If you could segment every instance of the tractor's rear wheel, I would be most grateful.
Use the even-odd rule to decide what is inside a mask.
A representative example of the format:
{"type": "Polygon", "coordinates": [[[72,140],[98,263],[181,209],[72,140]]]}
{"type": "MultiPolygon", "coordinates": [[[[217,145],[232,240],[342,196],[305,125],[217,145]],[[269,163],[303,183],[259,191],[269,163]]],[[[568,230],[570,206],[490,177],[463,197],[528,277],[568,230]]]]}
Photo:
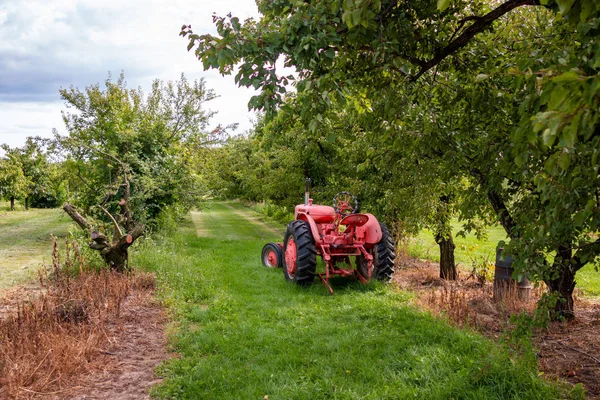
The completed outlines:
{"type": "Polygon", "coordinates": [[[282,266],[283,252],[280,244],[274,243],[270,242],[272,243],[268,243],[263,247],[261,255],[263,265],[272,268],[277,268],[282,266]]]}
{"type": "Polygon", "coordinates": [[[300,220],[295,220],[288,224],[284,240],[283,252],[284,252],[283,263],[283,270],[286,280],[294,282],[299,285],[308,285],[313,282],[316,270],[316,251],[315,242],[308,222],[300,220]]]}
{"type": "MultiPolygon", "coordinates": [[[[371,274],[371,279],[375,279],[386,282],[390,280],[394,272],[395,248],[391,234],[385,224],[380,223],[382,234],[382,239],[374,246],[371,254],[373,255],[373,270],[371,274]]],[[[357,258],[357,267],[358,271],[364,278],[368,278],[368,262],[362,255],[357,258]]]]}

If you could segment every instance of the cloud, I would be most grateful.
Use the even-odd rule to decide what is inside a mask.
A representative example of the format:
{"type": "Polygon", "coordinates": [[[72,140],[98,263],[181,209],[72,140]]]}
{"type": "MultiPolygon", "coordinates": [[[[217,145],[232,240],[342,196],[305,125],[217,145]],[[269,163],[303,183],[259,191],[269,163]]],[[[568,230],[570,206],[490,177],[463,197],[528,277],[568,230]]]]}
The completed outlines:
{"type": "MultiPolygon", "coordinates": [[[[26,110],[31,110],[33,105],[45,104],[44,113],[56,112],[57,116],[35,113],[37,127],[60,119],[60,98],[58,90],[72,85],[81,88],[105,81],[110,70],[115,77],[123,70],[129,87],[149,88],[153,79],[176,80],[183,71],[189,79],[205,78],[208,87],[213,89],[222,97],[209,107],[220,112],[214,123],[240,122],[245,130],[250,127],[247,103],[254,91],[236,88],[232,76],[222,77],[214,71],[203,71],[202,66],[192,53],[186,51],[187,41],[178,35],[182,24],[191,24],[198,33],[213,33],[212,12],[222,15],[232,12],[241,19],[259,16],[253,0],[127,0],[28,0],[3,0],[0,4],[0,102],[4,111],[0,115],[0,144],[8,134],[21,136],[34,131],[23,128],[29,125],[26,110]],[[18,103],[22,104],[22,112],[7,114],[7,104],[15,104],[10,109],[19,109],[18,103]],[[234,118],[227,121],[224,117],[234,118]]],[[[52,126],[46,125],[51,132],[52,126]]]]}

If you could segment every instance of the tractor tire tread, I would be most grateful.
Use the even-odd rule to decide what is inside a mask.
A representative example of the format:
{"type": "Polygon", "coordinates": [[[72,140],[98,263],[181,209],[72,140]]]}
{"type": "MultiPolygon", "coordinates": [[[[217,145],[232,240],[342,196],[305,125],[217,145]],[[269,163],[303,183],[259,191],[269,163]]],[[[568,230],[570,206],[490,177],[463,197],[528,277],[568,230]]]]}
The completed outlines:
{"type": "MultiPolygon", "coordinates": [[[[308,222],[300,220],[294,220],[288,225],[284,241],[285,246],[289,237],[294,236],[297,248],[296,271],[295,275],[291,278],[287,275],[287,268],[284,264],[284,272],[286,279],[294,281],[297,285],[308,285],[312,283],[314,279],[316,270],[316,249],[314,239],[308,222]]],[[[285,256],[284,261],[285,264],[285,256]]]]}
{"type": "MultiPolygon", "coordinates": [[[[376,279],[380,281],[386,282],[390,281],[394,272],[395,248],[391,234],[385,224],[380,223],[382,234],[382,239],[373,247],[373,269],[371,279],[376,279]]],[[[366,278],[367,272],[367,260],[363,256],[357,257],[357,268],[359,273],[366,278]]]]}
{"type": "Polygon", "coordinates": [[[385,224],[380,223],[382,234],[382,240],[376,244],[376,254],[375,259],[376,263],[374,268],[375,278],[382,281],[387,281],[391,280],[394,270],[395,252],[395,248],[391,233],[385,224]]]}

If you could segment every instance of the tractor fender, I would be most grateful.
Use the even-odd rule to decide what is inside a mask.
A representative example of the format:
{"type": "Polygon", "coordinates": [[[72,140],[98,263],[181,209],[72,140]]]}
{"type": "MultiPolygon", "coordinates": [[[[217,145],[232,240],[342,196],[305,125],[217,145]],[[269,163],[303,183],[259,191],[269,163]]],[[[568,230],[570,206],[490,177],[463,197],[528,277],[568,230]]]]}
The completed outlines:
{"type": "Polygon", "coordinates": [[[303,213],[299,213],[296,219],[301,220],[307,221],[309,224],[311,231],[313,237],[315,241],[315,244],[321,244],[322,241],[320,232],[315,221],[308,215],[303,213]]]}
{"type": "Polygon", "coordinates": [[[376,244],[380,242],[382,238],[382,232],[380,224],[375,216],[371,214],[367,213],[368,221],[359,229],[364,229],[365,235],[365,243],[370,244],[376,244]]]}

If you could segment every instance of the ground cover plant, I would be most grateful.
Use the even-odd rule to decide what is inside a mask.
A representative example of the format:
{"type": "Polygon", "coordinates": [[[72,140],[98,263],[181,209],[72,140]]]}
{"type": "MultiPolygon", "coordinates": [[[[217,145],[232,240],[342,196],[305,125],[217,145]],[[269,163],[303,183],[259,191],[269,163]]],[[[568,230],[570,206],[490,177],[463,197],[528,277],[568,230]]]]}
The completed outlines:
{"type": "Polygon", "coordinates": [[[31,278],[35,276],[35,272],[42,263],[49,263],[51,259],[52,249],[50,238],[51,234],[60,238],[65,238],[71,226],[70,219],[62,211],[54,209],[31,209],[27,211],[7,211],[9,203],[0,203],[0,291],[31,278]]]}
{"type": "Polygon", "coordinates": [[[160,398],[246,398],[293,399],[320,398],[371,399],[418,397],[423,398],[553,398],[569,396],[556,385],[540,380],[535,371],[513,361],[495,344],[470,331],[459,330],[408,305],[410,295],[376,283],[365,286],[345,280],[335,281],[335,295],[330,296],[324,286],[318,284],[308,288],[299,288],[285,282],[281,270],[262,268],[259,255],[264,242],[280,240],[280,235],[248,213],[225,203],[207,204],[203,212],[195,212],[168,241],[152,244],[135,255],[135,263],[156,272],[162,299],[170,307],[176,326],[170,344],[181,356],[164,364],[160,370],[166,379],[153,393],[160,398]]]}

